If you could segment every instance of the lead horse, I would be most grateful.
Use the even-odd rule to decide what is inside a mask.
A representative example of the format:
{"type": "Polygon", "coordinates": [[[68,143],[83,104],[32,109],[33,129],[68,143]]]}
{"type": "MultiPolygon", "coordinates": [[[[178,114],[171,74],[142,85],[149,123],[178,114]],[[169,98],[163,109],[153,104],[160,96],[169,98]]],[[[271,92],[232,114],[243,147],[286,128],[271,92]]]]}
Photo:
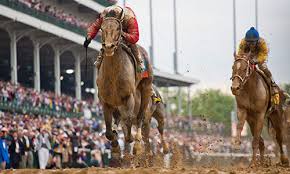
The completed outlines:
{"type": "Polygon", "coordinates": [[[282,105],[283,101],[283,92],[280,93],[280,104],[274,108],[270,113],[268,108],[271,108],[271,95],[270,91],[269,86],[261,74],[256,70],[255,66],[250,64],[250,53],[248,54],[238,55],[234,55],[235,59],[232,69],[233,69],[231,78],[232,82],[231,90],[236,99],[237,105],[237,111],[238,121],[237,130],[236,145],[240,145],[241,132],[243,128],[245,121],[247,121],[250,127],[253,138],[252,144],[253,152],[252,160],[250,166],[257,166],[257,160],[256,156],[259,148],[260,154],[260,158],[262,165],[264,160],[264,152],[265,150],[264,141],[261,135],[265,119],[267,118],[275,131],[276,139],[279,146],[280,152],[280,160],[283,165],[288,165],[289,161],[287,156],[284,151],[283,146],[285,142],[285,127],[286,121],[285,116],[283,113],[282,105]]]}
{"type": "Polygon", "coordinates": [[[153,79],[152,67],[148,64],[149,77],[145,78],[142,78],[140,73],[136,73],[136,62],[125,48],[122,37],[122,22],[119,17],[105,17],[101,26],[102,34],[103,60],[98,73],[97,81],[98,91],[98,95],[103,108],[106,127],[106,138],[112,142],[113,148],[118,149],[119,147],[117,139],[117,132],[112,130],[112,120],[113,112],[117,110],[120,112],[123,131],[125,139],[125,148],[126,152],[130,153],[130,143],[134,141],[130,131],[135,118],[137,121],[137,133],[135,137],[135,146],[139,145],[142,138],[142,122],[145,117],[146,111],[151,95],[151,87],[153,79]]]}

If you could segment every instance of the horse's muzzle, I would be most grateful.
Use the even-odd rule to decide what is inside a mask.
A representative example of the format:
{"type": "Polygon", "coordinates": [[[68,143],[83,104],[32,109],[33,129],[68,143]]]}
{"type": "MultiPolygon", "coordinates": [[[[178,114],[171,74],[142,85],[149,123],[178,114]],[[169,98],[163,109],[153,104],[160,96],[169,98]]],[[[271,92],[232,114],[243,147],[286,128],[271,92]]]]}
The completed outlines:
{"type": "Polygon", "coordinates": [[[241,87],[239,86],[231,86],[231,88],[232,94],[236,96],[240,95],[240,91],[241,87]]]}
{"type": "Polygon", "coordinates": [[[104,54],[109,57],[114,55],[116,48],[117,48],[115,44],[103,44],[103,46],[104,54]]]}

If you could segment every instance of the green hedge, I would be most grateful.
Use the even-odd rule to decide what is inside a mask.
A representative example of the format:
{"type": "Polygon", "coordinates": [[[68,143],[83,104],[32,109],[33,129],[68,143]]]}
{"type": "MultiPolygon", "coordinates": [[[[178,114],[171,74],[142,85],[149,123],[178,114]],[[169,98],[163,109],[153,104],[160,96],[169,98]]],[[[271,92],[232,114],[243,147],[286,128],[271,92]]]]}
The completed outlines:
{"type": "Polygon", "coordinates": [[[45,115],[55,116],[68,117],[78,117],[83,116],[83,113],[81,112],[77,113],[73,112],[58,112],[53,110],[47,106],[41,107],[33,107],[27,104],[28,105],[18,106],[16,103],[16,101],[9,102],[5,102],[1,101],[0,104],[0,110],[6,111],[19,113],[22,114],[26,114],[45,115]]]}

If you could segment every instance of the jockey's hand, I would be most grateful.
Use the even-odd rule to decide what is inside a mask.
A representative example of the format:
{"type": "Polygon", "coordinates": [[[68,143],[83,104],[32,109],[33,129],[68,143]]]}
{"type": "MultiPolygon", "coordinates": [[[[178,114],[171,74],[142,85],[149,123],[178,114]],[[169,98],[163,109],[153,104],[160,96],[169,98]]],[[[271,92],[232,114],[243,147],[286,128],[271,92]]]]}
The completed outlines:
{"type": "Polygon", "coordinates": [[[121,35],[124,40],[126,37],[127,32],[126,34],[123,30],[121,34],[121,35]]]}
{"type": "Polygon", "coordinates": [[[90,45],[91,39],[86,37],[83,45],[85,48],[88,48],[89,43],[90,45]]]}
{"type": "Polygon", "coordinates": [[[252,58],[251,60],[250,58],[250,62],[253,66],[254,65],[258,64],[258,60],[256,58],[252,58]]]}

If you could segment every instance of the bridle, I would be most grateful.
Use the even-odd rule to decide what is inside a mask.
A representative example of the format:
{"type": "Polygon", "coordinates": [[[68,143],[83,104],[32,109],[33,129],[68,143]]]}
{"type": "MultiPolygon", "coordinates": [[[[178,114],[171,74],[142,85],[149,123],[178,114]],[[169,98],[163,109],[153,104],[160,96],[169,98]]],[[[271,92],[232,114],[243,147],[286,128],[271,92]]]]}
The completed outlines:
{"type": "Polygon", "coordinates": [[[236,63],[238,61],[243,61],[247,63],[247,67],[246,71],[247,70],[246,74],[244,78],[238,74],[237,73],[233,75],[230,79],[231,80],[235,80],[233,79],[238,78],[241,82],[241,86],[243,86],[247,81],[251,75],[253,71],[252,70],[251,66],[250,65],[250,61],[247,59],[243,57],[239,57],[235,59],[234,63],[236,63]]]}
{"type": "MultiPolygon", "coordinates": [[[[123,8],[121,8],[122,10],[118,19],[118,17],[106,17],[103,19],[103,23],[105,21],[115,21],[119,24],[120,30],[118,38],[117,43],[115,46],[115,50],[117,48],[122,40],[122,35],[123,31],[122,33],[123,26],[122,24],[123,20],[124,12],[123,8]]],[[[103,42],[102,40],[102,44],[104,44],[104,40],[102,38],[103,42]]]]}

